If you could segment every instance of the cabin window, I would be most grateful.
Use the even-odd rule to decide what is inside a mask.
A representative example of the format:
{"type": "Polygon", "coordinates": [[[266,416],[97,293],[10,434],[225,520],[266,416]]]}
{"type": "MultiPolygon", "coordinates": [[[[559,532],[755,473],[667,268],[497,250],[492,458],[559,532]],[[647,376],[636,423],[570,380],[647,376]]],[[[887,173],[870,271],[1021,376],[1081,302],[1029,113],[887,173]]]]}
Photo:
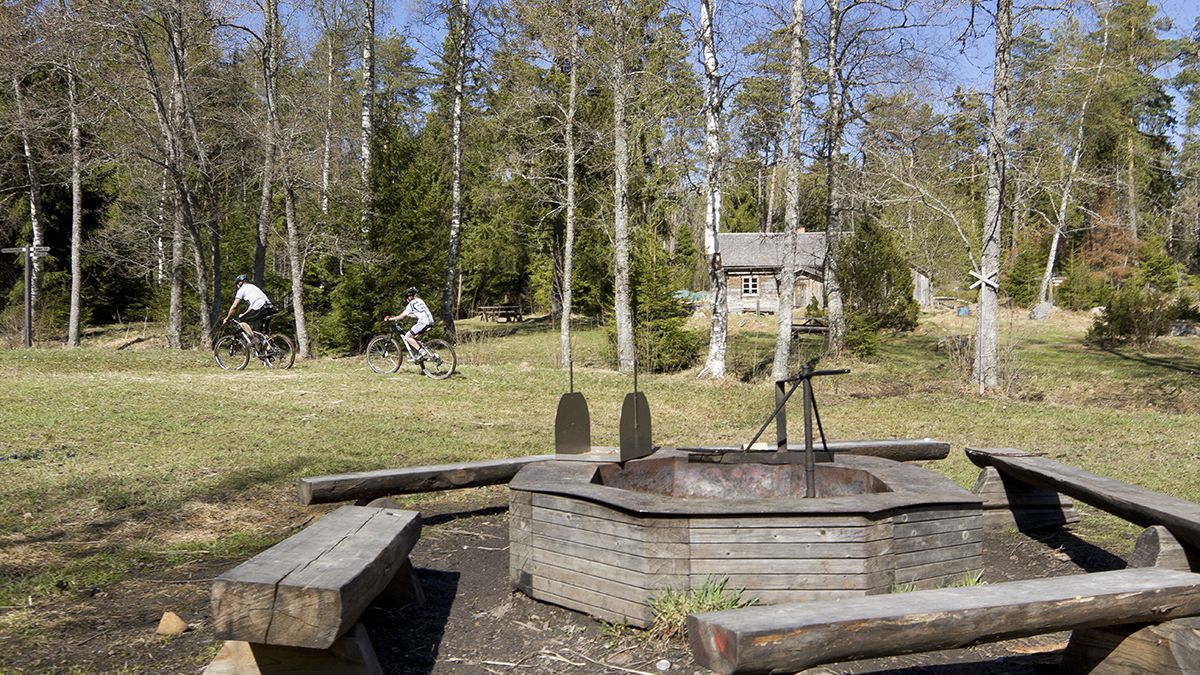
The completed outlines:
{"type": "Polygon", "coordinates": [[[751,296],[758,295],[759,291],[759,281],[757,276],[744,276],[742,279],[742,296],[751,296]]]}

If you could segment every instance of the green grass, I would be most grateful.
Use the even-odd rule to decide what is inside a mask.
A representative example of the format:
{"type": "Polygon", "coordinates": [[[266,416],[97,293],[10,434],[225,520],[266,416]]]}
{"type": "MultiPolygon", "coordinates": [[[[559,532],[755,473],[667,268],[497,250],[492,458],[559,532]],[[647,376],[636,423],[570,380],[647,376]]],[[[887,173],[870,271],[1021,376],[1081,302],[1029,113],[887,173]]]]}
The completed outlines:
{"type": "MultiPolygon", "coordinates": [[[[545,320],[510,325],[463,323],[469,337],[459,347],[459,375],[444,382],[427,380],[408,364],[393,376],[372,375],[360,357],[299,362],[291,371],[275,372],[252,363],[244,372],[221,372],[206,352],[147,349],[0,350],[0,607],[112,580],[203,556],[245,557],[286,535],[291,523],[272,506],[285,502],[289,514],[304,514],[293,496],[296,479],[309,475],[545,453],[553,448],[553,412],[569,378],[560,363],[558,331],[545,320]]],[[[1200,503],[1200,348],[1194,341],[1164,341],[1151,353],[1089,351],[1079,346],[1083,322],[1038,324],[1015,321],[1005,331],[1019,358],[1009,395],[980,399],[935,346],[939,336],[969,332],[970,323],[939,317],[925,320],[917,333],[888,341],[871,361],[844,360],[852,374],[817,380],[821,416],[828,438],[931,437],[951,443],[951,458],[928,465],[969,489],[978,473],[959,449],[966,446],[1019,448],[1200,503]]],[[[736,319],[726,381],[698,380],[694,372],[640,376],[639,385],[650,401],[656,444],[737,444],[747,442],[773,407],[773,388],[762,372],[770,369],[773,317],[736,319]]],[[[620,406],[632,380],[609,369],[604,329],[584,327],[575,333],[575,388],[587,395],[596,445],[616,445],[620,406]]],[[[1119,553],[1129,550],[1136,528],[1089,509],[1077,533],[1119,553]]],[[[807,337],[794,355],[797,363],[819,346],[807,337]]],[[[797,439],[801,417],[798,410],[789,417],[797,439]]]]}

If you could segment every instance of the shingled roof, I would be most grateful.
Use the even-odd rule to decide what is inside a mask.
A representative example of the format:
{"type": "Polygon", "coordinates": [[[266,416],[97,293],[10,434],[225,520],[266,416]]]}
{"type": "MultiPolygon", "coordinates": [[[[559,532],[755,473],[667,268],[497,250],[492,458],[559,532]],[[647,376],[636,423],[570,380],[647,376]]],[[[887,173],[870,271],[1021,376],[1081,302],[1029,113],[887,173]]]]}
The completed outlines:
{"type": "MultiPolygon", "coordinates": [[[[724,268],[729,271],[748,270],[773,270],[782,268],[782,255],[785,233],[754,233],[723,233],[718,235],[718,245],[724,268]]],[[[825,232],[802,232],[797,235],[798,266],[818,278],[822,275],[826,246],[825,232]]]]}

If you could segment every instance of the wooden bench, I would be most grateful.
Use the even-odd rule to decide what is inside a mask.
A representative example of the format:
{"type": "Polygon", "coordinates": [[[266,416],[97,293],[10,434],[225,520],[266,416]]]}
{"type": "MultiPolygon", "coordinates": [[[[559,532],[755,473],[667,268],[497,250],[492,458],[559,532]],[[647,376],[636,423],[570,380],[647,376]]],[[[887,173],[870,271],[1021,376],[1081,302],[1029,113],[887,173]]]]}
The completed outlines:
{"type": "Polygon", "coordinates": [[[300,501],[306,505],[354,500],[367,500],[393,495],[419,493],[450,489],[466,488],[507,483],[526,464],[556,458],[553,454],[405,468],[370,471],[301,478],[298,485],[300,501]]]}
{"type": "Polygon", "coordinates": [[[420,590],[413,577],[408,555],[420,536],[421,520],[418,512],[372,507],[342,506],[295,535],[270,548],[215,579],[212,590],[212,615],[216,636],[227,641],[218,657],[206,670],[206,675],[229,673],[257,673],[258,663],[298,663],[296,672],[328,671],[333,663],[350,672],[378,672],[378,664],[364,630],[351,631],[365,609],[382,594],[386,598],[421,601],[420,590]]]}
{"type": "Polygon", "coordinates": [[[720,673],[792,673],[820,664],[953,648],[1084,627],[1151,622],[1200,615],[1200,574],[1155,568],[1131,569],[975,586],[731,610],[689,615],[688,631],[691,650],[698,664],[720,673]]]}
{"type": "Polygon", "coordinates": [[[520,307],[515,305],[499,305],[495,306],[483,306],[476,308],[482,321],[497,321],[501,318],[510,321],[514,320],[518,322],[523,321],[523,313],[520,307]]]}
{"type": "Polygon", "coordinates": [[[793,322],[791,328],[791,332],[793,336],[801,334],[823,334],[828,332],[828,323],[826,319],[821,317],[807,317],[793,322]]]}
{"type": "Polygon", "coordinates": [[[1031,485],[1058,492],[1144,527],[1163,526],[1176,538],[1190,547],[1200,548],[1200,505],[1111,478],[1101,476],[1020,450],[966,448],[967,457],[980,468],[994,467],[1000,474],[1031,485]]]}

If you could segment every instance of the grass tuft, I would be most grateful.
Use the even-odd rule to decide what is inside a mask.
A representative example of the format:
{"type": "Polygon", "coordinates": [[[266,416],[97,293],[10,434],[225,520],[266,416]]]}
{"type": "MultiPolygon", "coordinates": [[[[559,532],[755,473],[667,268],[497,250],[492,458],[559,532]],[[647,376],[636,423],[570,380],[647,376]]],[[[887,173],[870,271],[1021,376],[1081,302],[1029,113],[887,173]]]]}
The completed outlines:
{"type": "Polygon", "coordinates": [[[686,619],[689,614],[743,608],[755,604],[756,600],[743,598],[743,590],[726,588],[728,580],[724,578],[704,577],[698,585],[685,591],[666,590],[654,596],[649,603],[655,614],[655,619],[647,634],[652,641],[663,643],[685,638],[686,633],[686,619]]]}

